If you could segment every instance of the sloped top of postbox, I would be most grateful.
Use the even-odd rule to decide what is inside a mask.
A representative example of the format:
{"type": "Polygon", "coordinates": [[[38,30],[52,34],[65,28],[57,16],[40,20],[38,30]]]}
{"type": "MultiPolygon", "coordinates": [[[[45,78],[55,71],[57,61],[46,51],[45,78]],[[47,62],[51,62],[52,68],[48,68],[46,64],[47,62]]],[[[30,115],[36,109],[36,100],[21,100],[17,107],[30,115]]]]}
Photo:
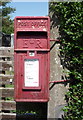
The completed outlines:
{"type": "Polygon", "coordinates": [[[15,18],[15,30],[18,31],[41,31],[46,32],[50,30],[50,20],[48,16],[38,17],[34,16],[36,17],[24,17],[18,16],[16,17],[15,18]]]}

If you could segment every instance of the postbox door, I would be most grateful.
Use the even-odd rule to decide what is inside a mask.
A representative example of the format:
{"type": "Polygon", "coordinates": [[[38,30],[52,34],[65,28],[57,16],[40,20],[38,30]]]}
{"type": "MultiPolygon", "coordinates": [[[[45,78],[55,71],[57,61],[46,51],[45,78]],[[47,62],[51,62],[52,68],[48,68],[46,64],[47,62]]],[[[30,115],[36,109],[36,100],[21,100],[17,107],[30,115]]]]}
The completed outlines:
{"type": "Polygon", "coordinates": [[[15,93],[16,96],[15,97],[17,101],[39,101],[37,102],[41,101],[44,102],[48,101],[49,93],[48,91],[49,87],[48,88],[49,84],[49,80],[48,82],[49,74],[49,67],[48,63],[49,59],[49,55],[48,52],[37,52],[35,56],[34,57],[32,56],[27,55],[27,52],[22,53],[16,54],[15,63],[16,61],[16,67],[17,65],[16,70],[17,71],[16,74],[17,84],[15,90],[16,90],[15,93]]]}

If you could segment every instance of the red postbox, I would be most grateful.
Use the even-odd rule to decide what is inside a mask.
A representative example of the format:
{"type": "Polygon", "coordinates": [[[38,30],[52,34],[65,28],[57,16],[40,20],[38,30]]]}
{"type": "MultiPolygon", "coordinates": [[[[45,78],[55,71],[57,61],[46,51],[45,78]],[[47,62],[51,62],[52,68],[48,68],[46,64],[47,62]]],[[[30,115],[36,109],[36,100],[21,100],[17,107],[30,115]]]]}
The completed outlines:
{"type": "Polygon", "coordinates": [[[22,101],[25,102],[47,102],[49,99],[49,85],[50,65],[49,61],[50,57],[49,55],[50,49],[50,21],[49,17],[16,17],[15,20],[14,25],[15,31],[14,38],[15,36],[14,46],[15,44],[14,51],[14,55],[15,77],[14,75],[15,83],[15,100],[18,102],[22,101]]]}

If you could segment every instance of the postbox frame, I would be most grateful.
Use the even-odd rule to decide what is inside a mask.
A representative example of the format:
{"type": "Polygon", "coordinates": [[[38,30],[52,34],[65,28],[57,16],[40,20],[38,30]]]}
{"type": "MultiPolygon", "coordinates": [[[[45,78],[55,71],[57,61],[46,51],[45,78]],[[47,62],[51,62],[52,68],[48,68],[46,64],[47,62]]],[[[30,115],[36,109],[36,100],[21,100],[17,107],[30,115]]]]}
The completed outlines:
{"type": "MultiPolygon", "coordinates": [[[[20,102],[48,102],[49,98],[49,82],[50,76],[49,78],[50,74],[50,61],[49,57],[50,59],[50,53],[49,55],[50,49],[50,26],[49,28],[50,23],[50,19],[47,15],[47,17],[38,17],[34,16],[36,17],[17,17],[15,18],[15,22],[14,27],[16,28],[17,26],[16,21],[17,23],[17,19],[37,19],[35,20],[40,19],[38,20],[42,19],[46,19],[48,21],[47,26],[47,30],[39,29],[34,29],[32,30],[27,28],[26,30],[24,29],[25,30],[21,29],[15,29],[15,34],[14,39],[15,37],[14,45],[15,43],[14,50],[15,60],[16,60],[18,56],[17,56],[20,51],[20,53],[23,52],[27,52],[27,56],[26,54],[22,59],[23,62],[25,59],[38,59],[39,61],[39,66],[40,66],[39,68],[39,87],[25,87],[24,84],[24,78],[22,75],[21,85],[22,83],[22,91],[27,93],[27,91],[29,95],[29,91],[32,91],[32,95],[35,90],[35,94],[37,91],[37,94],[41,94],[40,92],[44,89],[42,86],[44,83],[44,87],[45,85],[46,83],[46,92],[44,97],[36,98],[35,99],[31,98],[27,99],[29,98],[26,99],[22,97],[19,99],[17,92],[18,92],[18,83],[19,83],[17,79],[17,72],[16,74],[15,72],[15,77],[13,78],[16,78],[15,81],[15,93],[14,91],[15,95],[14,93],[15,99],[15,101],[20,102]],[[19,32],[37,32],[37,33],[41,32],[46,33],[47,39],[46,38],[47,42],[47,48],[39,49],[41,48],[18,48],[17,45],[17,33],[19,32]],[[44,69],[47,69],[46,78],[47,79],[46,82],[43,80],[43,83],[40,83],[42,82],[41,77],[42,79],[41,72],[43,72],[43,70],[40,70],[42,68],[41,66],[45,67],[44,66],[41,61],[42,57],[38,56],[37,57],[37,52],[47,53],[47,61],[46,65],[48,67],[44,69]],[[29,56],[29,51],[33,51],[35,52],[35,56],[29,56]]],[[[22,74],[24,74],[24,62],[23,63],[22,68],[21,72],[22,70],[22,74]]],[[[15,71],[18,71],[16,70],[17,66],[17,61],[15,61],[15,71]]],[[[44,62],[44,58],[43,58],[43,62],[44,62]]],[[[42,93],[43,96],[43,91],[42,93]]]]}

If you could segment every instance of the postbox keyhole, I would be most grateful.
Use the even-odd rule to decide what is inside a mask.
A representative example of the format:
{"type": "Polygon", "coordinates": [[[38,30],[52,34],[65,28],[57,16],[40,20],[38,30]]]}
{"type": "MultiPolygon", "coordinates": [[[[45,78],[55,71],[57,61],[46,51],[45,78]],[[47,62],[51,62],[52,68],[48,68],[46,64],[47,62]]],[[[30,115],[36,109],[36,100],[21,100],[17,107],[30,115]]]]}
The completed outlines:
{"type": "Polygon", "coordinates": [[[33,51],[29,51],[29,56],[35,56],[35,52],[33,51]]]}

